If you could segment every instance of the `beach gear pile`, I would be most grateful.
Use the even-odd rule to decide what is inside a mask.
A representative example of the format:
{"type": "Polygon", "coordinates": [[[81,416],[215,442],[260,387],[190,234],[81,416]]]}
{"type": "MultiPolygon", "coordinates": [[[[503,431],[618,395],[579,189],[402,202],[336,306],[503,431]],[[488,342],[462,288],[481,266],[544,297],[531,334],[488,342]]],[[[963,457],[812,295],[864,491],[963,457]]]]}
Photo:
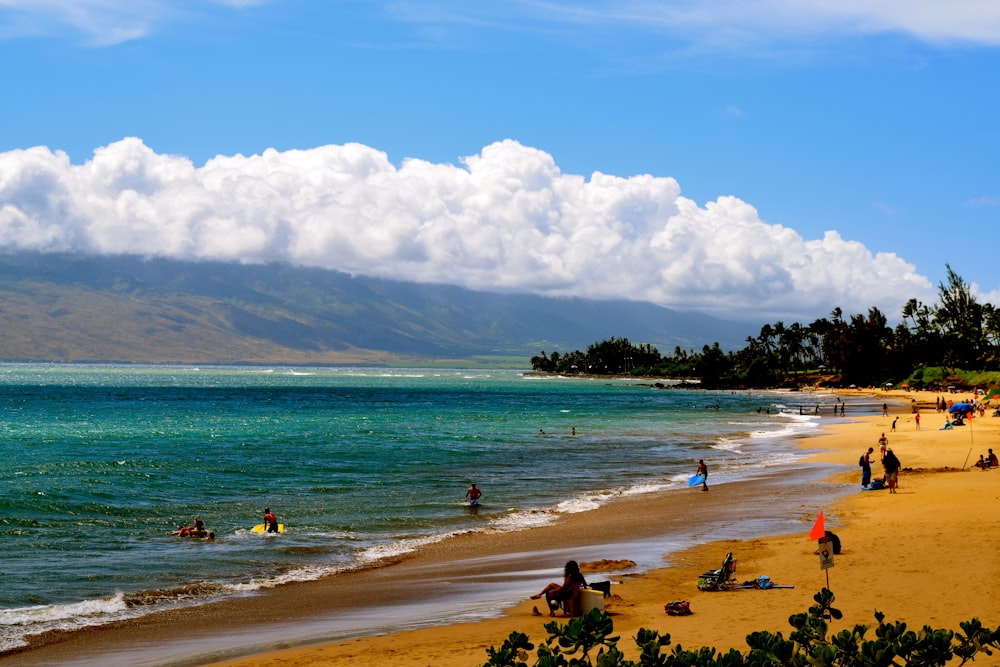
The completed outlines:
{"type": "Polygon", "coordinates": [[[668,602],[665,606],[665,611],[667,615],[676,616],[690,615],[693,613],[690,608],[690,602],[685,600],[686,601],[674,601],[668,602]]]}

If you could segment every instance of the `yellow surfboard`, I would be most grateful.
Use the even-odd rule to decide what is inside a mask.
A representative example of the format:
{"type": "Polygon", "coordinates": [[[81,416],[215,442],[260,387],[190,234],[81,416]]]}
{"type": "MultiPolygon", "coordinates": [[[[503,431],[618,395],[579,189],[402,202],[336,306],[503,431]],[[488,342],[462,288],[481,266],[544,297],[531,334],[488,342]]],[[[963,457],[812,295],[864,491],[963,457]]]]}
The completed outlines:
{"type": "MultiPolygon", "coordinates": [[[[265,524],[256,524],[252,529],[252,533],[263,533],[267,530],[265,524]]],[[[282,534],[285,530],[285,525],[279,522],[278,527],[278,532],[282,534]]]]}

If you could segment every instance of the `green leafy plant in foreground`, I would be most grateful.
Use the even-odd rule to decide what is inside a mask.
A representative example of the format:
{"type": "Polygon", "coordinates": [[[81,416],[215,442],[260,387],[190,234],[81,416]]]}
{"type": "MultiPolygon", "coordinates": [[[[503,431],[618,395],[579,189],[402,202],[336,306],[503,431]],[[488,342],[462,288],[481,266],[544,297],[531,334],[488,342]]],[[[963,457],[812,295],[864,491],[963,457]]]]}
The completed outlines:
{"type": "Polygon", "coordinates": [[[640,628],[634,639],[639,651],[638,661],[627,660],[618,647],[619,637],[613,635],[613,621],[607,613],[597,610],[563,624],[552,622],[544,625],[549,637],[537,649],[535,662],[529,663],[534,646],[525,633],[513,632],[499,649],[487,648],[488,660],[482,667],[656,667],[766,667],[775,666],[806,667],[929,667],[966,664],[980,654],[992,657],[994,649],[1000,649],[1000,629],[984,628],[978,619],[960,623],[961,632],[923,626],[919,631],[909,630],[904,622],[886,622],[882,613],[875,612],[874,638],[865,638],[871,626],[859,625],[830,635],[830,622],[842,620],[842,612],[833,607],[834,593],[824,588],[813,597],[815,603],[805,612],[792,615],[788,620],[793,629],[786,638],[779,632],[756,631],[745,637],[749,649],[745,654],[733,648],[724,654],[709,646],[687,651],[679,645],[671,647],[670,635],[640,628]]]}

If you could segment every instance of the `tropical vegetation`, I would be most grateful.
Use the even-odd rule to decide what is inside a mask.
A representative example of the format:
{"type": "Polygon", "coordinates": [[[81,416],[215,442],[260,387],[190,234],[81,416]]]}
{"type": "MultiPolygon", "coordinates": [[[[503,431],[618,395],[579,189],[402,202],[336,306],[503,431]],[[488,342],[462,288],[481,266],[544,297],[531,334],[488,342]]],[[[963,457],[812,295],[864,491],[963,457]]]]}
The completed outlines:
{"type": "Polygon", "coordinates": [[[703,388],[793,386],[822,376],[826,384],[868,386],[895,382],[916,388],[957,386],[962,388],[997,384],[1000,379],[1000,310],[989,303],[979,303],[964,280],[947,265],[947,280],[938,285],[939,303],[930,306],[911,298],[902,309],[900,323],[890,328],[887,316],[874,306],[864,313],[845,316],[840,307],[833,310],[829,318],[820,318],[808,324],[778,322],[763,325],[758,336],[746,338],[746,346],[736,351],[724,351],[719,344],[705,345],[699,353],[675,347],[672,355],[663,355],[649,344],[633,344],[626,338],[612,338],[589,346],[585,352],[542,354],[531,358],[533,370],[565,374],[621,375],[698,378],[703,388]]]}
{"type": "MultiPolygon", "coordinates": [[[[544,625],[549,637],[537,648],[534,667],[752,667],[776,666],[799,667],[938,667],[963,665],[980,655],[993,656],[993,650],[1000,648],[1000,629],[988,629],[976,618],[960,624],[961,632],[924,626],[918,630],[909,629],[904,622],[887,622],[882,613],[876,611],[874,636],[869,636],[870,626],[860,624],[832,633],[829,624],[842,618],[842,612],[833,606],[835,595],[825,587],[813,597],[815,603],[805,612],[792,615],[788,620],[793,629],[786,639],[780,632],[756,631],[745,637],[749,650],[744,653],[734,649],[723,652],[710,647],[687,650],[678,645],[671,648],[671,635],[641,628],[634,638],[640,658],[637,662],[626,658],[618,644],[621,637],[613,636],[613,623],[608,613],[595,609],[564,624],[553,622],[544,625]]],[[[531,653],[536,647],[524,633],[512,632],[501,646],[487,649],[488,660],[482,667],[528,667],[531,653]]]]}

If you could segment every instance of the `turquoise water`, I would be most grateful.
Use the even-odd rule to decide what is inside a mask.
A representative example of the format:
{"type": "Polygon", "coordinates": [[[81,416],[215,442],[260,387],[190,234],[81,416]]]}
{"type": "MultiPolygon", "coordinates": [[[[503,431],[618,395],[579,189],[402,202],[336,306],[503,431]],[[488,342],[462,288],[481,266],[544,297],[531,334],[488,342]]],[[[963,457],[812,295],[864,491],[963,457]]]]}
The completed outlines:
{"type": "MultiPolygon", "coordinates": [[[[700,457],[709,462],[713,483],[793,463],[798,455],[786,439],[816,428],[819,419],[789,405],[788,395],[659,389],[642,382],[535,378],[513,371],[495,371],[49,365],[0,365],[0,437],[5,455],[0,463],[0,531],[4,539],[0,596],[0,650],[20,645],[26,635],[54,628],[67,629],[248,592],[287,581],[309,579],[419,547],[423,543],[466,530],[515,530],[552,521],[562,513],[587,511],[620,494],[644,493],[685,485],[700,457]],[[166,532],[197,515],[217,537],[213,542],[172,537],[166,532]],[[272,539],[250,532],[268,505],[289,529],[272,539]],[[473,480],[484,490],[483,506],[473,514],[463,505],[463,494],[473,480]]],[[[834,398],[809,395],[806,405],[834,398]]]]}

